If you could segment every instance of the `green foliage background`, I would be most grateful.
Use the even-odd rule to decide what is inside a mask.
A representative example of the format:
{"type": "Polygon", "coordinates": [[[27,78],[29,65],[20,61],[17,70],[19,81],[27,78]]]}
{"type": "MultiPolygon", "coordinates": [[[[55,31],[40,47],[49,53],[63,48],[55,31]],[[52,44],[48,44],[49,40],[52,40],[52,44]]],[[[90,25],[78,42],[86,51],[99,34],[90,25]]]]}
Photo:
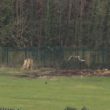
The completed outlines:
{"type": "Polygon", "coordinates": [[[108,0],[1,0],[0,3],[0,46],[21,47],[31,47],[52,46],[60,46],[77,47],[96,48],[108,48],[110,45],[110,36],[109,38],[110,30],[110,1],[108,0]]]}

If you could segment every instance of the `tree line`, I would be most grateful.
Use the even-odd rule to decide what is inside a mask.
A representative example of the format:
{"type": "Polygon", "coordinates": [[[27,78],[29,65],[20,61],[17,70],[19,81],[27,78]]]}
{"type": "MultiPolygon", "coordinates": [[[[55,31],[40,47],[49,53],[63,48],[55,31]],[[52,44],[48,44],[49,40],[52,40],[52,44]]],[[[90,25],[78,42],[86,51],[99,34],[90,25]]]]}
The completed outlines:
{"type": "Polygon", "coordinates": [[[109,38],[110,32],[110,1],[108,0],[1,0],[0,7],[0,46],[13,47],[19,47],[23,48],[30,47],[36,47],[49,46],[53,47],[58,46],[78,48],[108,48],[110,45],[110,36],[109,38]]]}

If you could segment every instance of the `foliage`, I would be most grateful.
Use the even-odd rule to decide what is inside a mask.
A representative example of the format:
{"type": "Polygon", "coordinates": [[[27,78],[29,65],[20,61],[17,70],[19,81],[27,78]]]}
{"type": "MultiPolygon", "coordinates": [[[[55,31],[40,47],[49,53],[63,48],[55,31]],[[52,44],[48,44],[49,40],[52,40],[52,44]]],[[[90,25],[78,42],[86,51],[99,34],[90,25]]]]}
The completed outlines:
{"type": "Polygon", "coordinates": [[[67,107],[63,110],[78,110],[75,108],[71,107],[67,107]]]}
{"type": "MultiPolygon", "coordinates": [[[[67,107],[63,110],[77,110],[79,109],[71,107],[67,107]]],[[[85,106],[80,110],[88,110],[85,106]]]]}
{"type": "Polygon", "coordinates": [[[87,110],[89,109],[84,106],[81,110],[87,110]]]}
{"type": "Polygon", "coordinates": [[[0,7],[0,46],[22,47],[33,47],[38,46],[36,47],[47,46],[63,46],[76,47],[101,48],[106,48],[110,46],[110,36],[109,38],[110,30],[110,1],[108,0],[102,1],[104,0],[51,0],[1,0],[0,7]]]}

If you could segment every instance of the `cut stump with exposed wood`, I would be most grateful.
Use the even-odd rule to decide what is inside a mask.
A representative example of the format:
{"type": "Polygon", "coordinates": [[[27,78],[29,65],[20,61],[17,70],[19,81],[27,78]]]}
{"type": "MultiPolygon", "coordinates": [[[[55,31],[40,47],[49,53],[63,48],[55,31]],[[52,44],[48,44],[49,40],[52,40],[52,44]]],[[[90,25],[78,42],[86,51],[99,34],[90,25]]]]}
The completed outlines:
{"type": "Polygon", "coordinates": [[[29,58],[25,59],[22,67],[24,70],[29,70],[33,68],[33,60],[34,59],[29,58]]]}

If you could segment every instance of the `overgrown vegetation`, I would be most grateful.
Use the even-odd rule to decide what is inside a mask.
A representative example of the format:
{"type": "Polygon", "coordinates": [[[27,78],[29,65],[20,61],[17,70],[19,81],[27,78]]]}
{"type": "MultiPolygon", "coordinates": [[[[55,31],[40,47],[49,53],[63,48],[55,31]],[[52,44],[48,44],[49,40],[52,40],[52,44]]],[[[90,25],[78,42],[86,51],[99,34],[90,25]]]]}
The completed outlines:
{"type": "MultiPolygon", "coordinates": [[[[63,110],[79,110],[77,108],[71,107],[67,107],[63,110]]],[[[90,110],[84,106],[84,107],[81,108],[81,110],[90,110]]]]}
{"type": "Polygon", "coordinates": [[[36,47],[49,46],[68,46],[74,47],[101,48],[106,48],[110,47],[110,36],[109,38],[110,30],[110,1],[108,0],[76,0],[1,0],[0,3],[0,46],[22,47],[33,47],[38,46],[36,47]]]}

